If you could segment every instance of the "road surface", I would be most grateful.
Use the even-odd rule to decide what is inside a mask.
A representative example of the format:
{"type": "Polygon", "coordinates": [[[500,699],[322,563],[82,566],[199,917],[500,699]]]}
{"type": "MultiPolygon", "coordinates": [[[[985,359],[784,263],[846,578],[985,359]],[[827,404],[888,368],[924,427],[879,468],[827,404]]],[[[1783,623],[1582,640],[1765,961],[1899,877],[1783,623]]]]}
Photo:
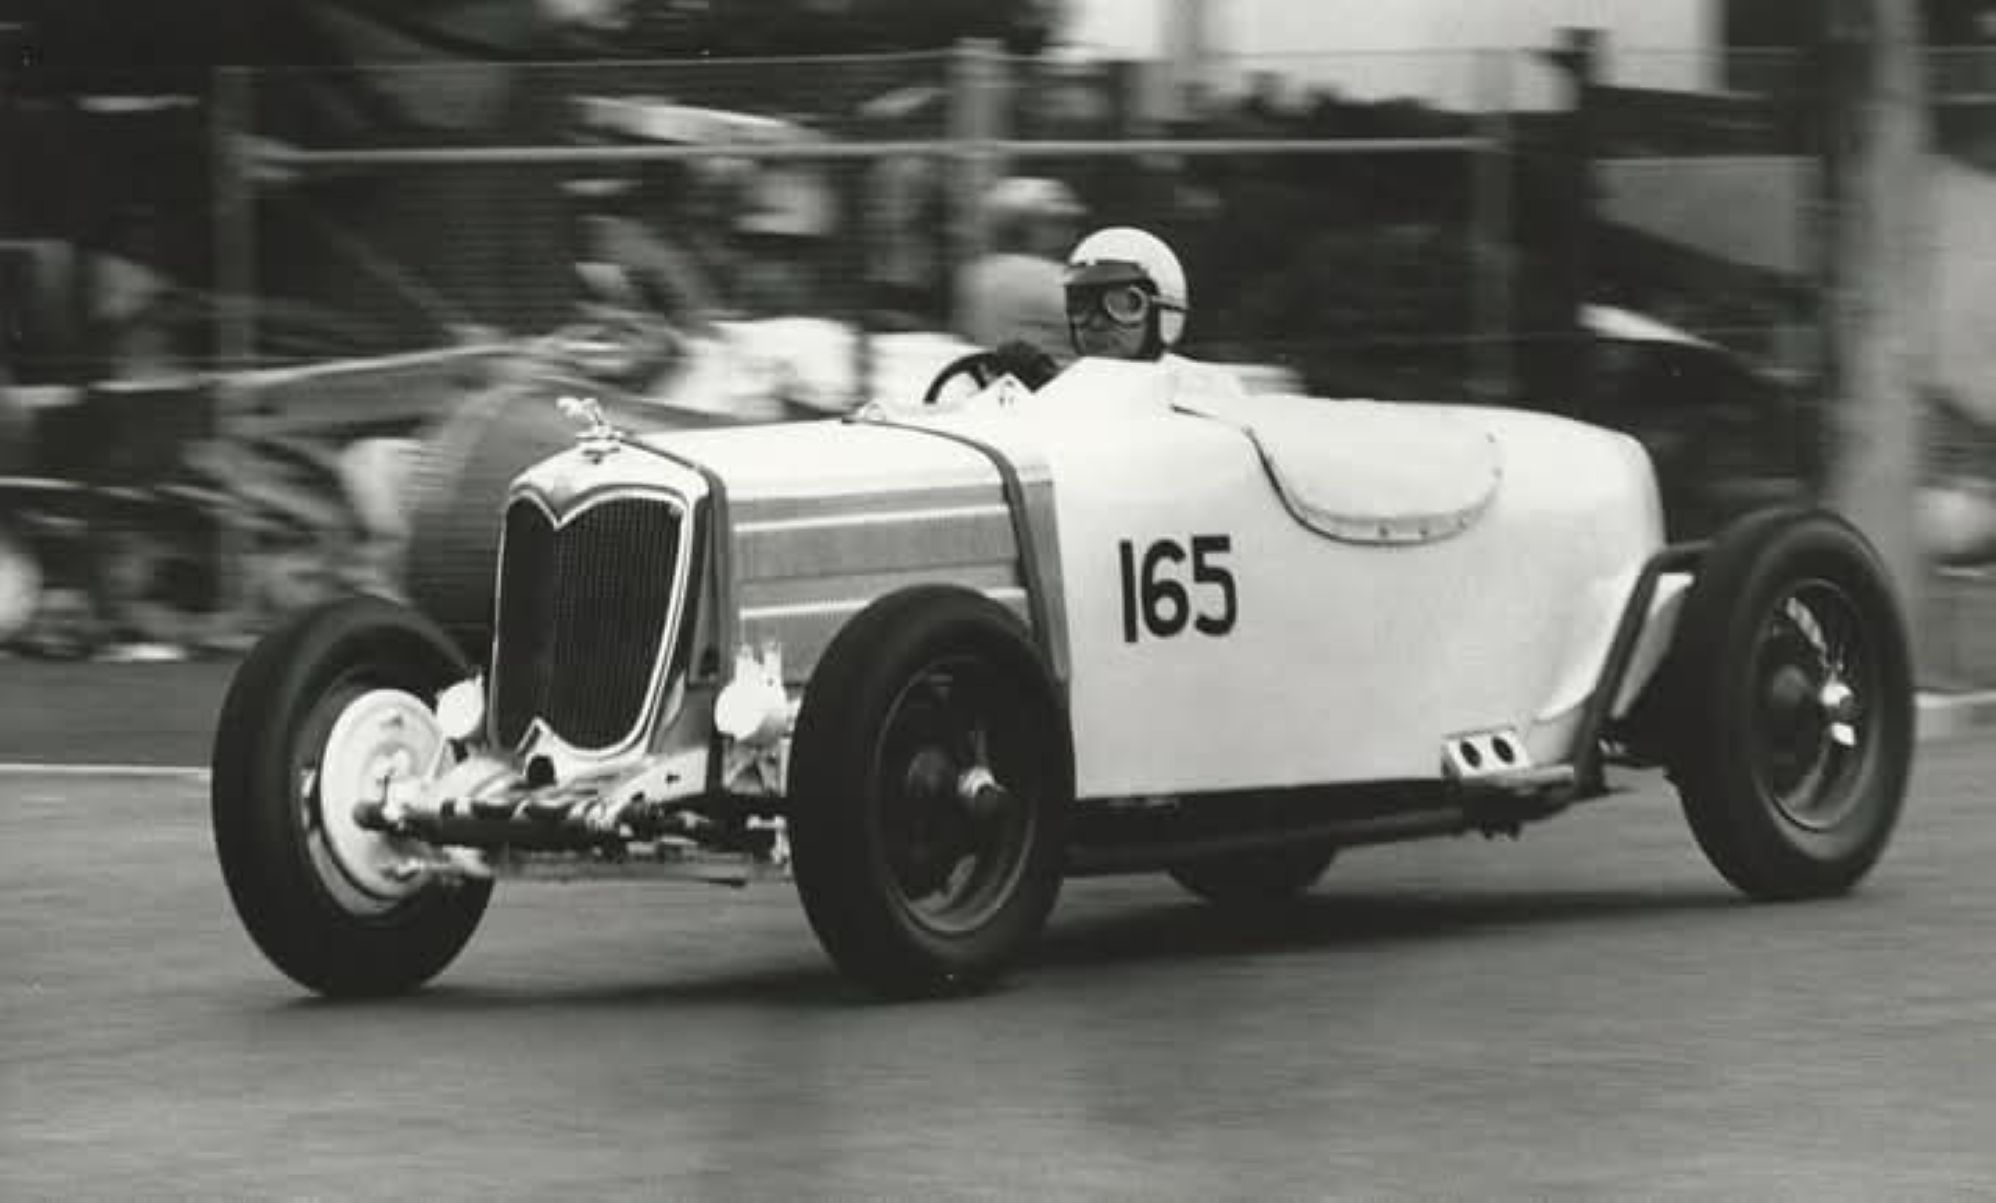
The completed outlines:
{"type": "Polygon", "coordinates": [[[637,884],[503,885],[472,947],[430,990],[400,1001],[338,1006],[308,999],[264,964],[235,921],[215,867],[198,780],[0,776],[0,1198],[956,1198],[1370,1198],[1921,1199],[1996,1193],[1996,1029],[1994,744],[1923,746],[1906,823],[1876,876],[1851,899],[1781,907],[1740,902],[1702,861],[1671,800],[1655,782],[1504,841],[1462,840],[1351,853],[1292,915],[1272,924],[1224,920],[1157,876],[1071,883],[1037,956],[996,994],[943,1004],[875,1005],[833,975],[788,888],[637,884]]]}

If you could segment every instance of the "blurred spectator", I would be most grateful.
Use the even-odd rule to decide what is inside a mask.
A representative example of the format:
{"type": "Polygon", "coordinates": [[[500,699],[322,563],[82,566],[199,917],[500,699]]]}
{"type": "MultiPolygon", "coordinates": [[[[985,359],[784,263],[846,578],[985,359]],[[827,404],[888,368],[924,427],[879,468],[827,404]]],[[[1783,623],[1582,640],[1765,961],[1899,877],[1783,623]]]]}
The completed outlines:
{"type": "Polygon", "coordinates": [[[1084,209],[1070,189],[1059,181],[1036,177],[1010,177],[996,184],[985,199],[984,211],[993,250],[964,268],[958,329],[967,339],[989,348],[1020,340],[1038,346],[1063,364],[1073,359],[1064,300],[1064,261],[1067,250],[1074,245],[1084,209]]]}
{"type": "Polygon", "coordinates": [[[804,164],[770,163],[759,165],[746,188],[743,212],[736,222],[737,244],[744,258],[737,279],[740,306],[749,316],[822,315],[830,306],[823,287],[828,238],[838,221],[831,191],[820,168],[804,164]]]}
{"type": "Polygon", "coordinates": [[[660,234],[653,226],[628,216],[600,213],[584,218],[584,253],[579,268],[595,299],[607,299],[614,294],[626,303],[641,306],[673,322],[692,327],[712,319],[721,310],[717,296],[699,261],[681,246],[660,234]]]}
{"type": "MultiPolygon", "coordinates": [[[[118,476],[99,483],[116,486],[150,484],[150,480],[125,478],[128,473],[158,474],[153,454],[137,450],[148,443],[172,444],[177,414],[147,412],[156,407],[201,405],[202,392],[182,386],[186,365],[175,342],[171,309],[178,286],[163,269],[158,215],[147,205],[132,204],[119,211],[109,247],[91,263],[90,317],[101,366],[94,394],[107,400],[129,396],[115,411],[141,416],[92,434],[106,442],[103,465],[118,476]]],[[[187,654],[181,644],[183,618],[169,599],[168,567],[177,559],[176,535],[162,511],[140,504],[106,515],[89,539],[88,580],[100,659],[177,659],[187,654]]]]}
{"type": "Polygon", "coordinates": [[[32,412],[22,397],[16,394],[8,364],[0,358],[0,475],[23,475],[32,473],[35,467],[32,442],[35,436],[32,412]]]}
{"type": "Polygon", "coordinates": [[[158,266],[161,256],[157,218],[148,206],[132,205],[121,212],[111,248],[91,261],[91,323],[103,361],[104,375],[113,379],[131,380],[176,375],[183,368],[173,341],[169,308],[175,293],[175,284],[158,266]]]}
{"type": "MultiPolygon", "coordinates": [[[[868,167],[861,187],[867,264],[865,278],[874,323],[891,330],[936,329],[943,324],[949,303],[947,233],[947,174],[943,161],[923,154],[887,155],[868,167]]],[[[943,124],[946,95],[937,87],[901,87],[870,98],[857,109],[867,137],[889,140],[932,136],[943,124]]]]}
{"type": "Polygon", "coordinates": [[[583,178],[569,181],[564,188],[579,208],[577,262],[589,299],[640,306],[682,328],[694,329],[728,314],[733,304],[725,292],[737,269],[730,221],[741,165],[737,159],[689,164],[648,165],[632,177],[583,178]]]}

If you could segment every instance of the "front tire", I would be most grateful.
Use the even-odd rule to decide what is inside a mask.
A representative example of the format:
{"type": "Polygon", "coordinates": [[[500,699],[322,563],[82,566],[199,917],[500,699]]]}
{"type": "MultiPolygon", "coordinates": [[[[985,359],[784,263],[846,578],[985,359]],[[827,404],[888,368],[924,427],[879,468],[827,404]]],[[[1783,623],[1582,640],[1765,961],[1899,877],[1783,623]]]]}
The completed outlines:
{"type": "Polygon", "coordinates": [[[1712,546],[1688,598],[1666,670],[1665,760],[1695,837],[1715,869],[1744,893],[1761,899],[1798,899],[1839,894],[1852,888],[1877,862],[1896,827],[1910,770],[1915,723],[1908,637],[1890,583],[1874,550],[1853,525],[1828,512],[1785,509],[1748,516],[1725,530],[1712,546]]]}
{"type": "Polygon", "coordinates": [[[813,673],[798,717],[789,769],[790,826],[795,876],[807,917],[827,953],[846,975],[885,997],[927,996],[972,991],[1001,975],[1041,930],[1059,891],[1073,778],[1071,744],[1059,691],[1012,614],[980,595],[948,587],[918,587],[885,597],[854,618],[833,640],[813,673]]]}
{"type": "Polygon", "coordinates": [[[469,672],[450,639],[415,611],[377,599],[356,597],[307,611],[261,640],[235,674],[221,712],[212,758],[212,821],[220,865],[235,909],[256,944],[276,967],[306,988],[330,996],[375,996],[407,992],[442,971],[469,941],[489,901],[490,881],[455,883],[397,879],[395,860],[436,850],[366,831],[351,817],[355,800],[383,782],[427,773],[442,747],[428,712],[433,695],[469,672]]]}

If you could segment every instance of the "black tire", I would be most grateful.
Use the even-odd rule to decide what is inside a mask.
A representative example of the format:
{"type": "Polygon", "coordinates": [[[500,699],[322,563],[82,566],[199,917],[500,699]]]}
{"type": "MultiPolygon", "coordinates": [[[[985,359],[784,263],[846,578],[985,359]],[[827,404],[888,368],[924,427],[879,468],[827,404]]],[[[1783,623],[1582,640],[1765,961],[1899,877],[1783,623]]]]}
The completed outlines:
{"type": "Polygon", "coordinates": [[[254,941],[276,967],[312,991],[331,996],[380,996],[413,990],[446,967],[469,941],[489,901],[491,882],[426,883],[401,893],[372,888],[343,861],[321,805],[329,782],[320,760],[341,710],[372,691],[402,690],[425,702],[468,670],[448,638],[415,611],[375,598],[340,600],[303,613],[259,642],[235,674],[222,708],[212,756],[212,823],[220,865],[235,909],[254,941]]]}
{"type": "Polygon", "coordinates": [[[1742,892],[1760,899],[1798,899],[1839,894],[1852,888],[1882,856],[1902,808],[1915,739],[1912,677],[1905,625],[1882,563],[1860,532],[1844,519],[1820,510],[1779,509],[1748,516],[1729,526],[1711,546],[1687,599],[1665,671],[1662,742],[1665,762],[1697,841],[1715,868],[1742,892]]]}
{"type": "Polygon", "coordinates": [[[1237,852],[1190,861],[1170,867],[1168,874],[1189,892],[1219,907],[1250,909],[1289,903],[1310,889],[1320,879],[1337,854],[1335,845],[1307,843],[1237,852]]]}
{"type": "Polygon", "coordinates": [[[1070,734],[1061,695],[1033,644],[1010,613],[982,596],[957,588],[922,586],[887,596],[858,615],[834,638],[811,677],[798,718],[789,765],[789,823],[797,884],[808,919],[830,958],[852,979],[889,998],[969,992],[999,977],[1041,930],[1059,892],[1073,782],[1070,734]],[[980,761],[1005,785],[1007,801],[980,817],[951,783],[980,761]]]}

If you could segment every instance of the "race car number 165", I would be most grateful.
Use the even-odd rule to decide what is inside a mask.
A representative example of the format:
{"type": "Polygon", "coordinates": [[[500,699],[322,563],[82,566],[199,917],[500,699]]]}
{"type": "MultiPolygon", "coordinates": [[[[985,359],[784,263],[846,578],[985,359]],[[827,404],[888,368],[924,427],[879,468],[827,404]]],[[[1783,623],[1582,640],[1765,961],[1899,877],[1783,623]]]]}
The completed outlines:
{"type": "Polygon", "coordinates": [[[1221,560],[1231,552],[1229,535],[1194,535],[1187,546],[1174,539],[1160,539],[1141,549],[1131,540],[1119,541],[1123,639],[1133,644],[1146,634],[1157,639],[1181,635],[1188,627],[1206,636],[1224,636],[1234,628],[1238,611],[1238,595],[1234,576],[1221,560]]]}

